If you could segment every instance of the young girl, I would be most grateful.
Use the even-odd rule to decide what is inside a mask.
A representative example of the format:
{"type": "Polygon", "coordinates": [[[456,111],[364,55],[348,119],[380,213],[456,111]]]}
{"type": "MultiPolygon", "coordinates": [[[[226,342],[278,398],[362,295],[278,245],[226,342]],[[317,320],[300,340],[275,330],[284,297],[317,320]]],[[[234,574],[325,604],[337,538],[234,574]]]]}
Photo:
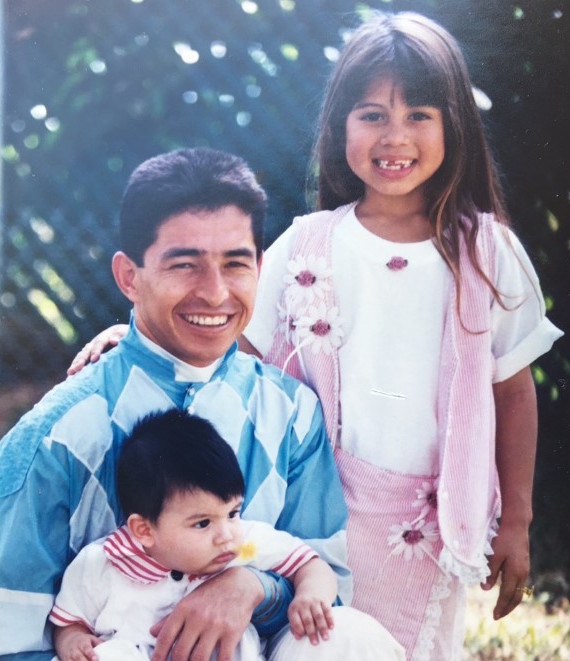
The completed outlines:
{"type": "Polygon", "coordinates": [[[348,549],[355,582],[353,606],[372,614],[405,646],[408,659],[452,660],[461,658],[466,583],[482,582],[485,590],[501,583],[493,617],[500,618],[517,606],[528,589],[531,496],[537,431],[536,399],[529,365],[562,334],[547,319],[536,275],[524,249],[510,230],[496,174],[474,100],[465,62],[456,42],[441,26],[418,14],[375,15],[354,32],[334,68],[322,111],[314,158],[318,173],[318,212],[297,219],[265,254],[256,308],[242,346],[308,382],[320,396],[349,507],[348,549]]]}

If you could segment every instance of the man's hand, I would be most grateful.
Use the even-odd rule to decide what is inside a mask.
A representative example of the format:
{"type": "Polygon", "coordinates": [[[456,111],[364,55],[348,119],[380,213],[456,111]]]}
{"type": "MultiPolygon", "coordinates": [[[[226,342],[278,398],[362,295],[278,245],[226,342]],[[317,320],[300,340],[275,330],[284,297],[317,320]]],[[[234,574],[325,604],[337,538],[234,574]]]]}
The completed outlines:
{"type": "Polygon", "coordinates": [[[66,627],[56,627],[54,634],[55,645],[59,661],[97,661],[97,656],[93,649],[103,641],[90,633],[84,625],[80,624],[74,624],[66,627]]]}
{"type": "Polygon", "coordinates": [[[172,661],[210,661],[214,650],[218,649],[218,661],[232,661],[235,650],[251,620],[254,609],[263,600],[264,594],[263,587],[254,573],[244,567],[228,569],[200,586],[180,602],[169,616],[165,618],[151,628],[151,633],[158,637],[152,661],[165,661],[172,649],[172,661]]]}
{"type": "Polygon", "coordinates": [[[529,576],[530,566],[528,528],[524,525],[513,526],[501,525],[497,536],[492,543],[494,553],[489,559],[489,566],[491,573],[482,587],[485,591],[491,589],[501,576],[499,595],[492,616],[497,620],[512,612],[521,601],[523,596],[523,589],[529,576]]]}

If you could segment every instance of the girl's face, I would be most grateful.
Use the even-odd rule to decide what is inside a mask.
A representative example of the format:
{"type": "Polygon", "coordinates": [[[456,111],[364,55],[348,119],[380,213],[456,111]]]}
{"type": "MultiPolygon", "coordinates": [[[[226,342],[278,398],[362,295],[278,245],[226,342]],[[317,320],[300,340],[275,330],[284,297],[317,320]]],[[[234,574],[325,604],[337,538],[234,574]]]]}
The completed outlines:
{"type": "Polygon", "coordinates": [[[445,154],[443,117],[440,109],[432,106],[408,106],[399,85],[390,79],[382,79],[372,84],[362,99],[353,108],[346,119],[346,158],[351,169],[364,183],[366,200],[398,203],[409,202],[415,209],[419,203],[424,204],[424,190],[426,182],[432,177],[442,164],[445,154]]]}

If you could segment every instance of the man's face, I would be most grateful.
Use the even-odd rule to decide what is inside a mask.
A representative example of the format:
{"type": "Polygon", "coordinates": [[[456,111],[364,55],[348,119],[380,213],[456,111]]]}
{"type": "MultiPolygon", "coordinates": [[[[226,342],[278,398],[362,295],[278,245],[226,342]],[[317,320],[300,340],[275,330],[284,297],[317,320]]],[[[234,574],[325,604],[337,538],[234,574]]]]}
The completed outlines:
{"type": "Polygon", "coordinates": [[[259,265],[251,225],[251,217],[235,206],[226,206],[214,211],[195,212],[187,211],[169,218],[159,229],[156,241],[145,251],[143,267],[136,266],[129,258],[123,258],[131,270],[128,291],[119,283],[123,291],[134,304],[137,328],[148,338],[181,360],[198,367],[207,366],[223,355],[239,336],[249,321],[253,310],[259,271],[259,265]]]}

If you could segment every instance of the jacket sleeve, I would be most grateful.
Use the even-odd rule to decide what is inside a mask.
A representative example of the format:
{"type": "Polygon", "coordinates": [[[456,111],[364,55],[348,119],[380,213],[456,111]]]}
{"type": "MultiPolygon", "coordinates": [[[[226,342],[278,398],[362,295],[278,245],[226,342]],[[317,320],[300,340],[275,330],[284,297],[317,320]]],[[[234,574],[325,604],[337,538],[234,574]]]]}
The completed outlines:
{"type": "Polygon", "coordinates": [[[0,442],[0,591],[0,654],[25,653],[25,658],[32,658],[32,653],[52,650],[51,627],[47,620],[65,568],[83,545],[114,527],[114,519],[100,471],[104,456],[111,444],[112,433],[103,403],[64,388],[63,394],[59,389],[37,405],[0,442]],[[96,448],[92,442],[93,438],[101,439],[96,448]]]}
{"type": "Polygon", "coordinates": [[[287,489],[284,506],[275,527],[302,539],[320,555],[333,569],[338,576],[340,597],[343,603],[349,604],[352,596],[352,579],[347,564],[346,535],[347,510],[330,442],[325,429],[321,406],[312,390],[300,384],[296,396],[298,410],[292,429],[287,489]]]}

